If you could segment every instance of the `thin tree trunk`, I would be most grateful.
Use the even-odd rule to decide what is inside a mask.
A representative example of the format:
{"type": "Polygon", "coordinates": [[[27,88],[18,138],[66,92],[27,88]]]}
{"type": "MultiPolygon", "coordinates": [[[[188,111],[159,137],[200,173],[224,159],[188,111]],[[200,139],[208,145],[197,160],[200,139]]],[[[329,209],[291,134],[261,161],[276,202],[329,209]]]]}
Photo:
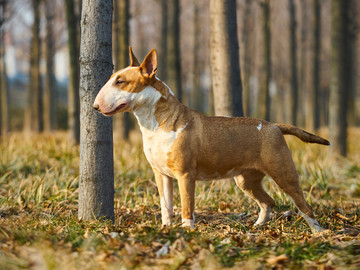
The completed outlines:
{"type": "Polygon", "coordinates": [[[200,34],[199,11],[199,1],[195,0],[194,3],[194,37],[193,60],[193,88],[191,91],[191,107],[197,111],[204,112],[204,108],[203,104],[204,100],[201,84],[201,61],[200,57],[199,52],[201,48],[200,39],[200,34]]]}
{"type": "Polygon", "coordinates": [[[332,0],[331,5],[331,57],[330,62],[331,67],[330,94],[330,105],[329,120],[330,140],[333,145],[331,149],[333,153],[340,154],[343,156],[347,156],[347,116],[348,94],[349,82],[351,75],[348,68],[351,62],[349,50],[349,6],[350,1],[336,0],[332,0]]]}
{"type": "Polygon", "coordinates": [[[348,99],[349,104],[348,108],[349,108],[348,112],[349,116],[348,117],[350,126],[356,126],[357,122],[356,107],[357,98],[356,97],[356,77],[358,65],[358,58],[356,50],[359,45],[359,36],[360,38],[359,31],[360,24],[359,26],[358,12],[359,8],[358,9],[359,1],[351,1],[350,5],[349,18],[349,39],[350,37],[349,44],[349,54],[351,55],[351,59],[350,74],[351,74],[349,84],[349,101],[348,99]]]}
{"type": "Polygon", "coordinates": [[[161,50],[159,60],[159,75],[161,80],[167,82],[167,56],[168,46],[167,42],[168,34],[168,0],[161,0],[161,50]]]}
{"type": "Polygon", "coordinates": [[[313,97],[312,95],[313,113],[313,129],[317,131],[320,127],[320,69],[320,65],[321,43],[321,4],[320,0],[313,0],[313,11],[314,19],[313,38],[313,42],[312,65],[312,75],[313,73],[312,87],[313,97]]]}
{"type": "Polygon", "coordinates": [[[296,38],[296,16],[295,5],[294,0],[289,0],[289,4],[290,26],[290,55],[291,77],[291,86],[292,90],[291,101],[291,105],[292,123],[297,126],[298,106],[298,89],[297,66],[297,56],[296,51],[297,53],[296,38]]]}
{"type": "Polygon", "coordinates": [[[244,65],[243,63],[244,70],[243,75],[244,73],[244,95],[246,115],[251,117],[252,113],[252,109],[253,105],[251,103],[250,79],[250,63],[251,59],[250,46],[250,34],[251,36],[250,29],[251,4],[253,2],[250,0],[246,0],[245,12],[244,17],[244,28],[242,32],[243,34],[243,40],[244,46],[243,55],[243,59],[244,65]]]}
{"type": "Polygon", "coordinates": [[[46,59],[46,73],[44,93],[44,129],[46,132],[50,132],[54,130],[56,126],[56,105],[55,101],[56,89],[56,84],[54,72],[54,63],[55,49],[53,28],[54,10],[54,4],[52,0],[46,0],[45,3],[46,29],[46,45],[45,49],[46,59]]]}
{"type": "Polygon", "coordinates": [[[2,1],[0,6],[1,10],[0,17],[0,136],[4,135],[10,131],[10,115],[9,111],[10,103],[9,92],[7,85],[7,79],[6,68],[5,55],[4,32],[3,25],[5,21],[5,16],[7,1],[2,1]]]}
{"type": "Polygon", "coordinates": [[[307,66],[308,60],[307,53],[308,47],[307,43],[308,39],[308,9],[307,2],[301,0],[300,4],[301,14],[301,39],[300,62],[299,87],[300,91],[299,92],[299,104],[303,104],[303,106],[299,106],[299,122],[300,126],[306,127],[309,129],[311,129],[313,125],[312,123],[307,123],[306,119],[310,119],[312,121],[312,110],[310,107],[308,102],[306,102],[309,95],[309,91],[307,85],[308,78],[308,74],[307,66]]]}
{"type": "Polygon", "coordinates": [[[81,23],[80,71],[80,88],[81,112],[80,117],[81,123],[80,146],[79,196],[79,219],[92,219],[96,217],[104,217],[114,220],[114,182],[113,149],[112,119],[101,115],[91,107],[98,92],[112,74],[112,22],[113,0],[84,0],[81,23]]]}
{"type": "Polygon", "coordinates": [[[264,76],[262,84],[261,91],[259,98],[259,103],[260,117],[266,119],[264,120],[270,121],[271,115],[270,116],[271,108],[271,103],[269,85],[270,87],[271,73],[271,42],[270,19],[270,0],[265,0],[260,4],[262,5],[263,19],[263,33],[264,49],[263,70],[264,76]]]}
{"type": "Polygon", "coordinates": [[[242,97],[242,85],[240,73],[239,56],[239,50],[237,34],[236,5],[236,0],[210,0],[210,59],[212,82],[212,88],[214,95],[215,115],[234,116],[243,116],[242,97]]]}
{"type": "Polygon", "coordinates": [[[29,134],[33,131],[36,132],[41,132],[43,129],[42,99],[42,91],[40,75],[40,38],[39,34],[40,28],[40,0],[32,0],[34,16],[34,20],[32,28],[32,40],[31,44],[30,67],[29,81],[27,92],[27,102],[25,111],[24,126],[24,131],[29,134]]]}
{"type": "MultiPolygon", "coordinates": [[[[114,59],[115,61],[115,70],[118,70],[124,68],[129,64],[128,60],[129,36],[130,4],[129,0],[114,0],[114,13],[115,35],[115,47],[114,45],[115,53],[114,59]]],[[[114,117],[116,133],[120,134],[119,135],[120,139],[124,140],[128,140],[130,131],[131,123],[130,113],[126,112],[124,113],[118,114],[114,117]]]]}
{"type": "Polygon", "coordinates": [[[71,144],[78,144],[80,139],[80,128],[79,95],[79,63],[78,32],[79,32],[78,28],[79,24],[75,12],[75,5],[74,0],[65,0],[66,8],[66,16],[68,35],[69,64],[69,74],[68,97],[68,124],[69,140],[71,144]]]}
{"type": "Polygon", "coordinates": [[[169,16],[168,20],[169,26],[168,25],[167,46],[167,83],[172,90],[180,101],[182,100],[182,76],[181,63],[180,40],[180,5],[179,0],[169,0],[168,3],[169,16]]]}

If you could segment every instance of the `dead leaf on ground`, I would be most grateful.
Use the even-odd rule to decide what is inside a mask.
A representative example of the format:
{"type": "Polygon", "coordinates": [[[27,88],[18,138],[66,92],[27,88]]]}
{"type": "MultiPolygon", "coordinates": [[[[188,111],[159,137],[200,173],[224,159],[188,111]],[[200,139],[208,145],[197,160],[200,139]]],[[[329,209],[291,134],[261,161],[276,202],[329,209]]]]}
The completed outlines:
{"type": "Polygon", "coordinates": [[[288,259],[288,256],[285,254],[280,254],[282,255],[275,256],[271,256],[266,260],[267,264],[272,265],[274,265],[284,261],[288,259]]]}

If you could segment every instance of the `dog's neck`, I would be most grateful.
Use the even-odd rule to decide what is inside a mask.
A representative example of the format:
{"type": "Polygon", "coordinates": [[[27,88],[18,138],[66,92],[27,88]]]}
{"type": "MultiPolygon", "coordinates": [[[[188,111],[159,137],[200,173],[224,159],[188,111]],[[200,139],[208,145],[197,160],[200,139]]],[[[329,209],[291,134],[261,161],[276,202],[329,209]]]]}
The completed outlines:
{"type": "Polygon", "coordinates": [[[173,114],[169,115],[165,114],[166,111],[170,111],[177,112],[176,108],[181,103],[176,99],[171,90],[167,85],[158,79],[157,78],[155,82],[152,86],[148,86],[139,94],[141,95],[139,99],[140,104],[134,107],[133,112],[138,121],[141,130],[143,134],[152,131],[156,131],[159,127],[163,125],[167,126],[172,124],[173,114]],[[142,100],[144,101],[142,104],[142,100]]]}

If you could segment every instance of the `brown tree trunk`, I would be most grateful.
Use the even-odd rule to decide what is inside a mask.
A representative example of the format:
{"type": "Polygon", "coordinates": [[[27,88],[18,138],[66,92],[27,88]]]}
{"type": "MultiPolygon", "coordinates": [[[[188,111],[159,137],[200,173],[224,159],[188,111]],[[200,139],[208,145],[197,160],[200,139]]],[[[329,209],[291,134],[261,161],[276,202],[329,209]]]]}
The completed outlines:
{"type": "Polygon", "coordinates": [[[210,0],[210,59],[212,82],[212,88],[214,95],[215,115],[232,116],[243,116],[242,97],[242,87],[239,62],[239,50],[237,34],[236,5],[236,0],[210,0]]]}
{"type": "MultiPolygon", "coordinates": [[[[114,25],[115,31],[114,36],[115,42],[114,50],[115,70],[118,70],[124,68],[129,64],[128,60],[129,36],[130,5],[129,0],[114,0],[114,25]]],[[[116,134],[119,134],[120,139],[124,140],[128,140],[130,131],[131,123],[130,113],[126,112],[124,113],[118,114],[114,117],[116,134]]]]}
{"type": "Polygon", "coordinates": [[[46,132],[50,132],[54,130],[56,126],[56,102],[55,104],[56,96],[56,84],[54,72],[54,67],[55,45],[53,23],[54,14],[54,10],[55,6],[52,0],[46,0],[45,3],[46,29],[46,45],[45,49],[46,61],[46,74],[44,92],[44,129],[46,132]]]}
{"type": "Polygon", "coordinates": [[[5,55],[4,32],[3,26],[5,22],[5,17],[7,1],[2,0],[0,7],[0,136],[4,135],[10,131],[10,115],[9,111],[10,103],[9,92],[7,85],[7,79],[6,68],[5,55]]]}
{"type": "Polygon", "coordinates": [[[297,57],[296,34],[296,13],[294,0],[289,0],[289,4],[290,26],[290,55],[291,77],[291,87],[292,91],[291,96],[291,105],[292,123],[293,125],[297,125],[298,108],[298,89],[297,66],[297,57]]]}
{"type": "Polygon", "coordinates": [[[180,101],[182,100],[182,74],[181,63],[180,40],[180,5],[179,0],[169,0],[168,5],[169,15],[168,20],[169,26],[168,24],[167,47],[167,75],[166,82],[175,94],[180,101]]]}
{"type": "Polygon", "coordinates": [[[161,0],[161,50],[159,56],[159,76],[162,81],[166,81],[167,83],[167,56],[168,46],[167,42],[168,34],[168,0],[161,0]]]}
{"type": "Polygon", "coordinates": [[[359,65],[358,62],[357,48],[360,46],[359,39],[360,35],[359,26],[360,28],[359,19],[359,13],[360,5],[359,1],[351,1],[350,5],[349,18],[349,39],[350,37],[349,44],[349,52],[351,56],[351,64],[350,69],[351,77],[349,83],[349,104],[348,108],[349,108],[348,112],[349,116],[348,117],[350,126],[356,126],[359,120],[360,120],[357,115],[357,109],[356,103],[358,99],[356,97],[357,82],[356,78],[357,74],[357,69],[359,65]]]}
{"type": "Polygon", "coordinates": [[[331,57],[330,61],[331,69],[330,91],[329,122],[330,140],[333,145],[331,149],[333,153],[339,154],[343,156],[347,156],[347,115],[348,95],[349,83],[351,79],[351,74],[348,67],[351,66],[351,57],[349,45],[349,13],[350,1],[336,0],[331,0],[331,57]]]}
{"type": "Polygon", "coordinates": [[[243,41],[244,45],[243,56],[244,84],[243,82],[244,87],[244,91],[245,109],[246,113],[244,114],[247,116],[251,116],[252,114],[252,107],[254,106],[251,102],[250,79],[250,68],[251,64],[250,41],[251,32],[250,27],[250,21],[252,2],[251,0],[246,0],[246,5],[244,15],[244,28],[242,32],[243,36],[243,41]]]}
{"type": "Polygon", "coordinates": [[[195,0],[194,3],[194,37],[193,60],[193,87],[191,90],[191,103],[190,101],[191,108],[204,113],[204,104],[203,106],[204,100],[203,93],[201,85],[201,61],[199,53],[201,49],[200,36],[200,31],[199,12],[199,1],[195,0]]]}
{"type": "Polygon", "coordinates": [[[307,67],[308,59],[307,55],[308,47],[308,32],[309,28],[308,19],[308,7],[307,2],[301,0],[300,4],[301,16],[301,38],[300,61],[300,65],[299,84],[299,119],[299,125],[305,127],[306,125],[307,129],[312,129],[312,122],[308,124],[306,120],[310,118],[310,122],[312,119],[312,110],[309,105],[311,105],[307,102],[307,98],[310,93],[307,86],[308,78],[309,73],[307,67]],[[300,104],[304,104],[302,107],[300,104]]]}
{"type": "Polygon", "coordinates": [[[80,146],[79,194],[79,219],[93,219],[96,217],[104,217],[114,220],[114,182],[113,149],[112,119],[101,115],[91,107],[98,92],[112,74],[112,24],[113,0],[84,0],[81,23],[80,71],[80,98],[81,112],[80,117],[81,123],[80,146]]]}
{"type": "Polygon", "coordinates": [[[68,97],[68,124],[69,140],[71,144],[78,144],[80,140],[80,128],[79,95],[79,48],[78,35],[79,31],[78,27],[79,25],[77,17],[75,13],[75,5],[74,0],[65,0],[66,8],[66,16],[68,35],[69,64],[69,74],[68,97]]]}
{"type": "Polygon", "coordinates": [[[263,58],[264,56],[263,63],[263,72],[264,76],[261,89],[260,88],[259,103],[260,117],[266,119],[264,120],[270,121],[271,115],[270,116],[271,108],[271,103],[269,85],[270,87],[271,73],[271,42],[270,19],[270,0],[265,0],[260,4],[262,5],[263,19],[263,31],[264,51],[263,58]]]}
{"type": "Polygon", "coordinates": [[[320,127],[320,65],[321,43],[321,4],[320,0],[313,0],[313,11],[314,19],[313,38],[313,42],[312,65],[312,73],[313,77],[312,84],[312,90],[313,94],[311,100],[312,98],[313,110],[313,129],[317,131],[320,127]]]}
{"type": "Polygon", "coordinates": [[[42,99],[42,91],[40,75],[40,38],[39,34],[40,26],[40,0],[32,0],[33,9],[34,15],[34,20],[32,28],[32,37],[31,48],[30,63],[29,82],[27,92],[27,102],[25,111],[24,124],[24,130],[26,133],[37,132],[41,132],[43,129],[42,99]]]}

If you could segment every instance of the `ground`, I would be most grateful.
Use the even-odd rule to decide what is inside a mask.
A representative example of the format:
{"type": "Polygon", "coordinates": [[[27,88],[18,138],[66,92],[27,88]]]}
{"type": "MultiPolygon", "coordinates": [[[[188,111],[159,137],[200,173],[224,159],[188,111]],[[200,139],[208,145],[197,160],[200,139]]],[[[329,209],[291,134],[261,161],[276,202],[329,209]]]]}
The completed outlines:
{"type": "Polygon", "coordinates": [[[66,144],[66,133],[56,133],[50,136],[40,135],[27,140],[19,133],[1,139],[0,152],[0,269],[126,269],[130,268],[181,269],[217,269],[222,267],[240,269],[360,269],[360,147],[357,141],[360,135],[360,130],[350,129],[349,158],[332,158],[328,153],[328,147],[303,143],[295,138],[287,138],[295,161],[306,198],[313,208],[320,223],[327,231],[313,235],[306,223],[298,214],[291,202],[277,187],[271,179],[265,179],[264,186],[277,202],[271,220],[265,227],[253,228],[259,211],[256,204],[250,200],[229,180],[196,183],[196,213],[195,231],[181,228],[180,205],[177,184],[175,180],[175,217],[173,226],[166,228],[161,227],[160,205],[153,174],[142,152],[141,142],[134,140],[129,143],[115,143],[115,222],[101,221],[77,221],[79,147],[66,144]]]}

